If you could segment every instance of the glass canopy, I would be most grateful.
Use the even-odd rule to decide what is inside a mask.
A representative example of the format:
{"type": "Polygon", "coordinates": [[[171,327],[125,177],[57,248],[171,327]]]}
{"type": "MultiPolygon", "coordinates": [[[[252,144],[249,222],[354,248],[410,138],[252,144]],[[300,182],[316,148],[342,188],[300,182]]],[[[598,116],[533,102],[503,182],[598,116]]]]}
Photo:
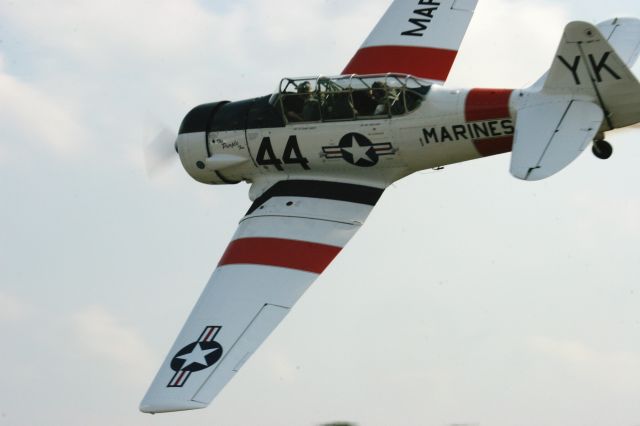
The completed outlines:
{"type": "Polygon", "coordinates": [[[363,76],[357,75],[335,77],[287,78],[282,80],[277,92],[269,100],[283,115],[287,123],[358,120],[388,118],[407,114],[417,109],[425,98],[431,86],[410,75],[392,74],[363,76]]]}

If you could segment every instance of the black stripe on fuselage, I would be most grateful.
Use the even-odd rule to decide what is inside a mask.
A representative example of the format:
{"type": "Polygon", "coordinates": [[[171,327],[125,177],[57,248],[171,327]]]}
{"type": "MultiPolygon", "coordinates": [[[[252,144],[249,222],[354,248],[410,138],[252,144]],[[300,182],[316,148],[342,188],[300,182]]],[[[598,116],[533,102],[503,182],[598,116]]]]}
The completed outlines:
{"type": "Polygon", "coordinates": [[[379,188],[345,183],[307,180],[290,180],[278,182],[270,188],[261,196],[257,198],[247,213],[247,216],[251,214],[270,199],[274,197],[304,197],[349,202],[374,206],[381,196],[384,190],[379,188]]]}

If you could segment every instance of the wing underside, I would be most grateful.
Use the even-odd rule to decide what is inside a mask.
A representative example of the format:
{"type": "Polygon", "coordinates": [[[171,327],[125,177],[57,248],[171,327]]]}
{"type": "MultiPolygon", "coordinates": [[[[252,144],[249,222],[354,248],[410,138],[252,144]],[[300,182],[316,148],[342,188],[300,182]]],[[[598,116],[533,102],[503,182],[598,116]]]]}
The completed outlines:
{"type": "Polygon", "coordinates": [[[237,231],[163,364],[140,407],[142,412],[155,413],[205,408],[280,322],[303,293],[328,265],[360,227],[383,192],[381,188],[341,183],[312,181],[283,181],[276,184],[254,202],[248,213],[241,221],[237,231]]]}

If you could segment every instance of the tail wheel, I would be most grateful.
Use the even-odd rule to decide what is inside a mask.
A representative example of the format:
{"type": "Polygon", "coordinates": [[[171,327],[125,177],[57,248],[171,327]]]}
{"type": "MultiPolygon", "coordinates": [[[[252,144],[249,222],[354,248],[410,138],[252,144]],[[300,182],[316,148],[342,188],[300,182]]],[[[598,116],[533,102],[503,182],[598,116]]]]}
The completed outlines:
{"type": "Polygon", "coordinates": [[[593,144],[592,151],[595,156],[600,159],[604,160],[608,159],[612,156],[613,152],[613,148],[610,143],[604,140],[595,140],[593,144]]]}

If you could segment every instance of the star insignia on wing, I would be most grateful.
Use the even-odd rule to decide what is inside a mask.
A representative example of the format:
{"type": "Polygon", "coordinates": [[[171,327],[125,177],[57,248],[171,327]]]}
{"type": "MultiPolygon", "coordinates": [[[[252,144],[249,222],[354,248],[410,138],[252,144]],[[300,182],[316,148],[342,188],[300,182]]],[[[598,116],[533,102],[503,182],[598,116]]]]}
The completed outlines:
{"type": "Polygon", "coordinates": [[[181,356],[175,357],[185,361],[181,369],[186,369],[195,364],[199,364],[202,366],[206,367],[209,365],[206,358],[210,354],[219,350],[219,348],[209,349],[203,349],[200,344],[197,344],[190,353],[181,356]]]}

